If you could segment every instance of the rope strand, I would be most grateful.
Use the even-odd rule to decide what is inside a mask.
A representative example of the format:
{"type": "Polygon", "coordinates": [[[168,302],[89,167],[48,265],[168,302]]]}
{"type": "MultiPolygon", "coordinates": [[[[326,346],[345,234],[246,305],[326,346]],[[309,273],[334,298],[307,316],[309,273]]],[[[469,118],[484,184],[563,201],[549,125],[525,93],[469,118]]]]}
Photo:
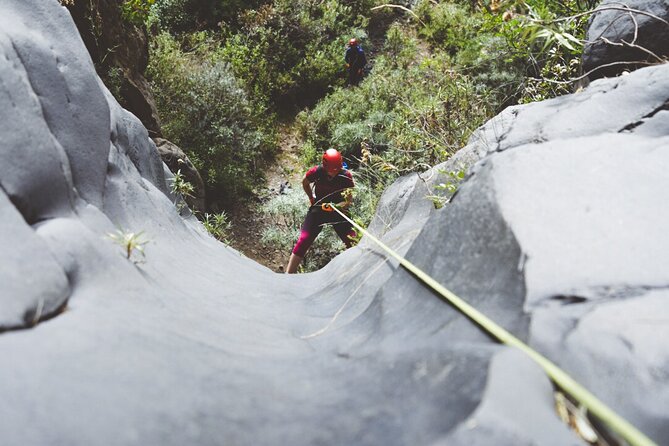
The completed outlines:
{"type": "Polygon", "coordinates": [[[444,299],[486,331],[503,343],[517,348],[525,353],[540,366],[553,381],[592,413],[618,433],[633,446],[657,446],[654,442],[625,419],[620,416],[555,364],[463,300],[416,266],[387,246],[348,217],[332,203],[332,208],[350,223],[365,236],[369,238],[379,246],[391,257],[395,259],[418,279],[430,287],[444,299]]]}

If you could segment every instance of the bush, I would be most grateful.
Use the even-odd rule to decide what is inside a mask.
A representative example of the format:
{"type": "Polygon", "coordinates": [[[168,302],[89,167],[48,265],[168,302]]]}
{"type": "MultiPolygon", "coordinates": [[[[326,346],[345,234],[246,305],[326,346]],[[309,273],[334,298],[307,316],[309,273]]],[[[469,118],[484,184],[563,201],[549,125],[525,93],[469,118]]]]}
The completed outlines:
{"type": "Polygon", "coordinates": [[[221,212],[216,214],[205,213],[201,221],[204,227],[213,237],[222,242],[229,244],[230,232],[233,224],[230,222],[229,218],[225,212],[221,212]]]}
{"type": "Polygon", "coordinates": [[[525,76],[526,65],[522,63],[520,58],[516,58],[514,51],[509,45],[505,37],[495,34],[484,33],[470,41],[468,45],[457,54],[455,61],[460,71],[467,74],[474,84],[478,92],[486,95],[492,108],[497,111],[515,102],[523,83],[525,76]]]}
{"type": "MultiPolygon", "coordinates": [[[[470,78],[458,73],[452,65],[449,54],[435,49],[432,54],[423,55],[421,59],[415,53],[411,62],[406,56],[398,57],[396,51],[389,56],[377,56],[373,73],[355,89],[337,88],[311,111],[301,113],[298,117],[299,129],[313,147],[323,149],[334,146],[350,160],[354,160],[353,166],[369,171],[369,178],[375,184],[388,182],[402,174],[417,171],[445,160],[466,143],[470,133],[493,113],[486,103],[487,97],[478,90],[470,78]],[[361,163],[363,147],[368,149],[367,163],[361,163]]],[[[396,42],[407,41],[407,46],[416,45],[415,37],[397,27],[391,27],[390,31],[392,48],[401,48],[396,42]]]]}
{"type": "Polygon", "coordinates": [[[367,23],[366,19],[355,14],[353,7],[337,0],[318,2],[307,0],[276,0],[259,8],[245,11],[240,17],[240,29],[228,36],[221,50],[221,57],[230,63],[233,71],[253,97],[264,101],[277,109],[290,111],[312,105],[335,85],[343,85],[344,79],[343,54],[346,43],[351,36],[366,37],[363,29],[367,23]]]}
{"type": "Polygon", "coordinates": [[[268,1],[264,0],[219,0],[215,1],[207,0],[157,0],[151,9],[151,22],[157,26],[160,30],[168,32],[175,36],[180,34],[201,31],[218,29],[222,26],[236,26],[238,15],[245,10],[256,7],[268,1]]]}
{"type": "Polygon", "coordinates": [[[411,64],[416,61],[416,55],[418,51],[418,40],[411,29],[406,29],[397,23],[390,26],[386,35],[384,50],[385,57],[389,59],[393,66],[398,67],[406,68],[411,64]]]}
{"type": "Polygon", "coordinates": [[[554,48],[548,52],[548,59],[541,70],[539,78],[530,78],[525,81],[524,88],[518,103],[528,103],[547,99],[572,92],[571,84],[570,80],[578,76],[580,69],[580,57],[575,55],[570,56],[554,48]]]}
{"type": "Polygon", "coordinates": [[[125,0],[121,6],[121,10],[123,19],[136,25],[142,25],[146,21],[150,11],[151,6],[155,3],[155,0],[125,0]]]}
{"type": "Polygon", "coordinates": [[[435,2],[431,0],[420,0],[415,9],[419,19],[417,27],[419,35],[427,40],[432,46],[446,51],[456,63],[457,68],[470,77],[480,92],[487,92],[490,103],[496,112],[513,103],[544,99],[568,92],[568,87],[550,82],[545,79],[563,81],[576,75],[576,61],[580,53],[586,18],[557,20],[560,16],[578,13],[590,8],[593,2],[546,0],[512,1],[503,3],[495,0],[480,3],[482,9],[475,11],[453,2],[435,2]]]}
{"type": "Polygon", "coordinates": [[[263,175],[257,168],[260,159],[266,155],[275,142],[275,136],[271,129],[272,119],[265,110],[254,105],[249,99],[225,63],[208,56],[214,53],[211,49],[212,43],[205,32],[191,36],[189,41],[184,42],[187,47],[198,47],[197,51],[183,52],[176,40],[166,33],[162,33],[153,40],[150,62],[147,72],[151,82],[163,123],[163,131],[166,137],[184,149],[202,175],[207,187],[209,208],[229,206],[239,199],[249,194],[258,177],[263,175]]]}
{"type": "Polygon", "coordinates": [[[443,2],[435,4],[432,0],[420,0],[415,8],[415,12],[419,18],[421,25],[418,29],[419,35],[424,38],[432,45],[454,55],[468,44],[477,34],[482,25],[483,19],[480,14],[474,14],[465,6],[450,2],[443,2]]]}

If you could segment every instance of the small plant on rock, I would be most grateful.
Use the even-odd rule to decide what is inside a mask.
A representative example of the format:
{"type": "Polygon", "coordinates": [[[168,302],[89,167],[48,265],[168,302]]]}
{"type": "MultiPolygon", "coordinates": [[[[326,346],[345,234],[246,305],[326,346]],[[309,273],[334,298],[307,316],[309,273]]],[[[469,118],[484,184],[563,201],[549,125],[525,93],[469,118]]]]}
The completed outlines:
{"type": "Polygon", "coordinates": [[[176,206],[178,211],[181,212],[186,205],[183,201],[179,201],[179,196],[181,196],[184,200],[188,197],[193,197],[194,190],[194,186],[190,182],[186,181],[184,176],[179,169],[177,171],[172,179],[172,183],[171,188],[172,193],[177,196],[176,201],[177,199],[176,206]]]}
{"type": "Polygon", "coordinates": [[[232,227],[232,224],[224,211],[217,214],[213,214],[205,213],[202,222],[203,225],[208,232],[218,240],[223,242],[229,245],[229,232],[232,227]]]}
{"type": "Polygon", "coordinates": [[[184,175],[178,169],[172,180],[172,189],[171,189],[174,194],[179,194],[185,197],[193,197],[194,187],[190,182],[186,181],[184,175]]]}
{"type": "Polygon", "coordinates": [[[107,236],[113,241],[122,247],[126,259],[131,260],[135,263],[140,263],[140,260],[133,260],[132,258],[135,253],[139,253],[141,256],[143,261],[145,257],[144,246],[150,241],[143,239],[143,231],[138,233],[122,230],[124,229],[118,229],[113,233],[108,233],[107,236]]]}

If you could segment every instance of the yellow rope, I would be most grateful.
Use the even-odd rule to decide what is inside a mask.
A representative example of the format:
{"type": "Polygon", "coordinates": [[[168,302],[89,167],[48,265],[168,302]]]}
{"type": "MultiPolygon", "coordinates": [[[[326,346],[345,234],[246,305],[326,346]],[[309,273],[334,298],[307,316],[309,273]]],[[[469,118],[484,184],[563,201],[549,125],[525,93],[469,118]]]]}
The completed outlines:
{"type": "Polygon", "coordinates": [[[390,256],[396,260],[419,279],[439,294],[443,298],[501,342],[507,345],[516,347],[525,353],[540,366],[553,381],[597,417],[618,433],[633,446],[657,446],[653,441],[627,421],[616,413],[589,391],[551,361],[536,351],[443,286],[423,271],[387,246],[347,216],[332,204],[332,208],[336,211],[359,231],[378,245],[390,256]]]}

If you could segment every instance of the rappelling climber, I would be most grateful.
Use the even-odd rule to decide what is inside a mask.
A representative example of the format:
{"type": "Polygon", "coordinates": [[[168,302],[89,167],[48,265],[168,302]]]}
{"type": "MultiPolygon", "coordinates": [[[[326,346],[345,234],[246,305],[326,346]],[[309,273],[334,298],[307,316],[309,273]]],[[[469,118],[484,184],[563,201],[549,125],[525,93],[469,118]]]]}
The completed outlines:
{"type": "Polygon", "coordinates": [[[348,81],[349,85],[357,85],[362,78],[367,61],[363,49],[356,38],[352,38],[349,42],[345,55],[345,61],[348,72],[348,81]]]}
{"type": "Polygon", "coordinates": [[[309,199],[311,205],[303,222],[300,235],[293,249],[285,273],[295,273],[310,246],[326,224],[332,225],[335,231],[347,248],[352,246],[356,233],[351,224],[332,208],[332,204],[342,211],[346,209],[353,203],[350,189],[354,187],[353,179],[350,171],[345,168],[341,154],[336,149],[328,149],[323,155],[321,165],[315,166],[307,171],[302,181],[303,188],[309,199]]]}

